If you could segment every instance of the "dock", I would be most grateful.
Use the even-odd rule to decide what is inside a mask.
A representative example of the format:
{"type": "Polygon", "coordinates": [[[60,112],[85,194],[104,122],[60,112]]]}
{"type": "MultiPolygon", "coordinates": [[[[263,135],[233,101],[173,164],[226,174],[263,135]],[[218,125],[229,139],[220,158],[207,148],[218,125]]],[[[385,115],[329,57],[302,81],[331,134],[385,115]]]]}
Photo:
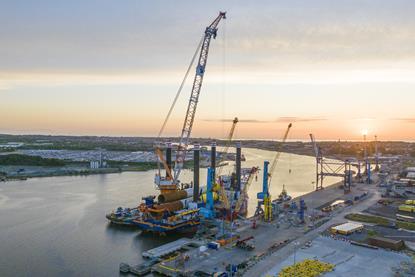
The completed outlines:
{"type": "Polygon", "coordinates": [[[147,251],[143,252],[142,256],[145,258],[152,259],[157,259],[166,256],[175,252],[183,248],[185,248],[191,246],[195,247],[199,247],[202,243],[192,239],[184,238],[182,238],[177,240],[160,246],[147,251]]]}
{"type": "MultiPolygon", "coordinates": [[[[241,240],[253,237],[250,241],[253,245],[253,249],[244,249],[237,246],[237,241],[222,246],[217,249],[212,249],[208,247],[208,242],[205,242],[205,248],[194,247],[190,250],[180,255],[166,259],[156,264],[152,268],[152,272],[156,272],[165,276],[179,276],[177,275],[189,276],[197,274],[209,276],[214,274],[228,272],[230,267],[233,266],[237,268],[238,274],[245,274],[248,276],[258,276],[264,273],[275,264],[274,260],[277,252],[281,251],[286,248],[291,250],[291,242],[299,238],[311,240],[330,224],[331,216],[320,219],[323,226],[316,224],[315,229],[303,224],[297,224],[292,219],[297,217],[296,213],[284,212],[279,218],[278,216],[271,222],[256,221],[256,228],[252,227],[252,219],[238,220],[238,228],[234,230],[241,240]]],[[[353,197],[368,189],[367,187],[355,187],[353,191],[345,196],[343,191],[338,188],[339,183],[326,188],[326,189],[301,196],[302,199],[305,199],[309,210],[307,213],[311,213],[316,209],[327,204],[327,201],[333,201],[337,199],[353,197]]],[[[186,242],[192,241],[185,238],[152,250],[153,255],[157,255],[158,252],[163,253],[174,252],[174,249],[185,249],[186,242]]],[[[357,204],[351,209],[364,209],[365,204],[362,206],[357,204]]],[[[299,197],[292,200],[299,202],[299,197]]],[[[370,202],[376,201],[373,198],[370,202]]]]}

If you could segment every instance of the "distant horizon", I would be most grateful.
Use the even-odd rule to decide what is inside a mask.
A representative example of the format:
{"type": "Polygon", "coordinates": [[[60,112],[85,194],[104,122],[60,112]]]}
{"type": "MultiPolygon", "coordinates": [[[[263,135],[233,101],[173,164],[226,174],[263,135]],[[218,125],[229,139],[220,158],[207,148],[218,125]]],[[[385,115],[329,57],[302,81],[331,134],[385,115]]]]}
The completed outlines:
{"type": "MultiPolygon", "coordinates": [[[[93,135],[71,134],[47,134],[25,133],[16,134],[12,133],[0,133],[0,136],[4,135],[17,136],[41,136],[64,137],[97,137],[120,138],[159,138],[156,136],[151,136],[129,135],[93,135]]],[[[361,139],[317,139],[317,141],[328,142],[335,142],[339,141],[344,142],[364,142],[363,138],[361,139]]],[[[234,138],[233,141],[246,141],[250,140],[257,141],[279,141],[282,139],[276,138],[277,139],[265,138],[234,138]]],[[[415,140],[382,140],[378,138],[378,142],[396,142],[415,143],[415,140]]],[[[310,139],[300,138],[289,138],[285,141],[290,142],[310,142],[310,139]]],[[[194,140],[199,139],[210,140],[208,139],[216,140],[226,140],[226,138],[208,137],[190,137],[194,140]]],[[[179,136],[161,136],[160,139],[169,138],[179,138],[179,136]]],[[[374,141],[374,138],[368,137],[367,142],[374,141]]]]}
{"type": "MultiPolygon", "coordinates": [[[[167,2],[158,0],[150,1],[57,1],[28,2],[23,5],[17,1],[7,1],[0,6],[0,32],[2,36],[0,53],[0,133],[39,133],[126,136],[150,136],[157,134],[178,89],[197,45],[206,28],[221,11],[227,11],[227,19],[220,22],[216,38],[211,43],[192,136],[227,137],[229,122],[235,115],[241,119],[236,131],[236,137],[248,138],[279,139],[290,120],[294,125],[289,136],[306,140],[311,132],[320,140],[360,140],[363,132],[368,132],[368,138],[378,135],[379,140],[415,140],[415,114],[413,107],[415,100],[415,16],[415,1],[397,0],[361,1],[357,0],[275,1],[267,0],[260,4],[243,0],[196,2],[188,0],[167,2]]],[[[196,68],[192,69],[163,135],[176,136],[181,130],[196,68]]]]}

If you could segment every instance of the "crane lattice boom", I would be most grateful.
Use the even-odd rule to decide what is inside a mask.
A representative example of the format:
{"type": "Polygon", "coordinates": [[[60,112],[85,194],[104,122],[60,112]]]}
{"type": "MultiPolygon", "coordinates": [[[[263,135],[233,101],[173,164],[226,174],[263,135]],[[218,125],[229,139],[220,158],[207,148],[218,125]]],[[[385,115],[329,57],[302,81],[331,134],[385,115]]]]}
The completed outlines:
{"type": "MultiPolygon", "coordinates": [[[[226,154],[228,153],[230,145],[232,141],[235,129],[236,129],[236,126],[239,121],[237,117],[235,117],[232,122],[232,125],[229,133],[227,138],[225,146],[222,152],[223,154],[223,156],[220,162],[219,163],[224,160],[226,154]]],[[[216,174],[218,176],[220,176],[222,172],[222,168],[224,167],[219,167],[219,169],[216,174]]]]}
{"type": "Polygon", "coordinates": [[[179,144],[176,156],[174,172],[174,184],[178,185],[177,184],[180,173],[183,166],[186,154],[187,149],[196,111],[198,101],[200,93],[208,55],[210,42],[212,37],[216,38],[217,31],[217,27],[221,19],[226,19],[226,12],[220,12],[216,19],[206,28],[204,38],[202,44],[199,58],[195,76],[192,89],[183,126],[179,144]]]}
{"type": "Polygon", "coordinates": [[[320,157],[320,151],[315,140],[315,139],[314,135],[310,133],[309,135],[310,137],[313,148],[315,155],[316,159],[318,160],[320,157]]]}
{"type": "MultiPolygon", "coordinates": [[[[281,151],[278,151],[274,157],[274,158],[270,167],[269,174],[269,183],[270,183],[272,175],[272,174],[274,171],[278,162],[279,158],[281,154],[281,151]]],[[[292,124],[290,123],[287,128],[286,130],[281,144],[283,145],[286,141],[290,130],[292,126],[292,124]]]]}
{"type": "Polygon", "coordinates": [[[258,170],[259,170],[258,167],[252,167],[252,168],[247,181],[241,193],[240,192],[240,197],[238,200],[238,201],[235,206],[235,211],[238,212],[239,212],[244,201],[248,198],[248,194],[249,188],[254,179],[257,174],[258,170]]]}
{"type": "MultiPolygon", "coordinates": [[[[238,122],[238,118],[236,117],[235,117],[229,133],[224,150],[223,151],[223,155],[226,155],[228,152],[233,136],[236,126],[238,122]]],[[[229,209],[230,206],[229,201],[227,197],[225,189],[223,185],[220,185],[220,194],[223,202],[226,209],[229,209]]],[[[218,171],[216,175],[220,177],[222,172],[223,166],[221,166],[218,171]]]]}

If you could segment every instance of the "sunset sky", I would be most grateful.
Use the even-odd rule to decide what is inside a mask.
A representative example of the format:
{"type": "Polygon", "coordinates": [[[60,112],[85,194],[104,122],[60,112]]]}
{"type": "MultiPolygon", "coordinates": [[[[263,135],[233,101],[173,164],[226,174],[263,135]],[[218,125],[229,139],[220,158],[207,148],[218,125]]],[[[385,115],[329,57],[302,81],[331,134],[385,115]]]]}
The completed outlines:
{"type": "MultiPolygon", "coordinates": [[[[382,140],[415,140],[415,1],[365,0],[323,1],[141,1],[137,0],[107,1],[103,0],[89,1],[11,1],[0,1],[0,133],[25,134],[43,134],[156,136],[204,30],[221,10],[227,11],[228,18],[219,24],[217,39],[212,41],[207,68],[194,127],[193,137],[226,137],[230,124],[229,120],[236,116],[241,119],[236,134],[238,138],[254,138],[279,139],[288,122],[294,123],[290,139],[306,139],[311,131],[320,139],[360,139],[363,130],[368,130],[368,137],[378,136],[382,140]]],[[[194,74],[193,69],[164,135],[179,136],[194,74]]]]}

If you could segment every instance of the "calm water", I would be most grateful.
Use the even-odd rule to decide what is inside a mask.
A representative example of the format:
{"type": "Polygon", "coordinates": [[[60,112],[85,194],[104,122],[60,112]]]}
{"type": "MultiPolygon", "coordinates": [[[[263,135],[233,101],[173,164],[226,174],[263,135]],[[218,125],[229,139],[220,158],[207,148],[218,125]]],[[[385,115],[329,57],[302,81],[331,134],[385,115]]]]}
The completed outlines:
{"type": "MultiPolygon", "coordinates": [[[[128,172],[119,174],[97,175],[89,176],[37,178],[24,181],[0,182],[0,276],[117,276],[119,263],[124,262],[135,264],[141,262],[141,252],[178,237],[162,238],[150,235],[142,235],[135,230],[111,227],[105,219],[105,213],[119,206],[135,206],[143,196],[156,193],[153,183],[154,171],[147,172],[128,172]]],[[[314,181],[315,158],[288,154],[282,154],[274,177],[271,191],[274,198],[279,194],[284,183],[291,196],[297,196],[313,190],[312,181],[314,181]]],[[[274,153],[267,151],[248,149],[242,149],[247,161],[243,163],[244,168],[256,165],[262,166],[264,159],[272,160],[274,153]]],[[[262,172],[258,177],[258,181],[253,183],[250,189],[250,212],[255,210],[257,192],[261,190],[262,172]]],[[[183,172],[181,180],[192,180],[191,172],[183,172]]],[[[207,169],[201,169],[201,182],[205,183],[207,169]]],[[[231,165],[222,170],[224,174],[231,169],[231,165]]],[[[336,178],[326,182],[334,182],[336,178]]]]}

